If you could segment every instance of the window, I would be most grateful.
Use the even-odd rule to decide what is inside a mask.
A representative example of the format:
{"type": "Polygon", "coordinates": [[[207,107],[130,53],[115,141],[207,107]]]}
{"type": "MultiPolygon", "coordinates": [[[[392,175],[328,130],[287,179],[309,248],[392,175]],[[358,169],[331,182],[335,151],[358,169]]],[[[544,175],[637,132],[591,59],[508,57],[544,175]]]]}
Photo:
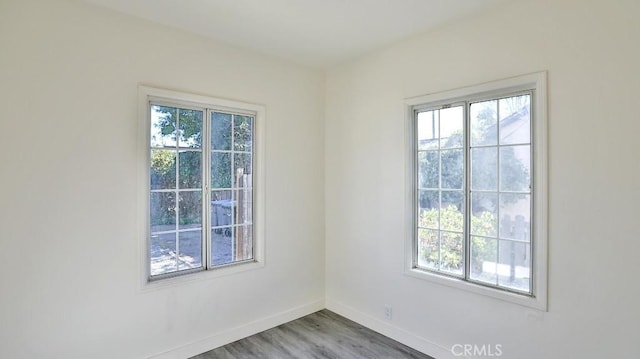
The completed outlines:
{"type": "Polygon", "coordinates": [[[196,272],[224,269],[236,264],[254,264],[262,261],[262,236],[256,227],[261,220],[261,198],[255,196],[261,189],[260,157],[258,145],[261,141],[259,129],[265,110],[260,106],[145,87],[140,87],[141,115],[144,121],[146,170],[145,183],[145,250],[146,282],[196,272]]]}
{"type": "Polygon", "coordinates": [[[409,101],[411,150],[411,235],[409,272],[465,288],[539,308],[544,310],[546,299],[546,153],[545,149],[546,123],[544,108],[544,74],[536,74],[441,94],[427,96],[409,101]]]}

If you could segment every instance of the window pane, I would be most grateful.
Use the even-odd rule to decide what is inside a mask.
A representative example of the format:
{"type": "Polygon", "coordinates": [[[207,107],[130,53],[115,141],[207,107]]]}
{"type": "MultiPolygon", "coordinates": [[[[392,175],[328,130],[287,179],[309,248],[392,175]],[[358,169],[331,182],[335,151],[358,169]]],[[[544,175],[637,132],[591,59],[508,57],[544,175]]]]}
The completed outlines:
{"type": "Polygon", "coordinates": [[[471,259],[470,278],[476,280],[497,285],[497,240],[488,238],[478,237],[471,237],[471,259]]]}
{"type": "Polygon", "coordinates": [[[250,154],[234,153],[234,173],[233,171],[234,178],[234,188],[251,187],[252,159],[252,155],[250,154]]]}
{"type": "Polygon", "coordinates": [[[232,120],[232,115],[223,113],[214,112],[212,115],[211,128],[211,138],[212,150],[231,150],[231,140],[232,132],[231,128],[232,120]]]}
{"type": "Polygon", "coordinates": [[[151,150],[150,161],[151,159],[150,168],[150,184],[152,190],[161,189],[173,189],[176,185],[176,151],[172,150],[159,150],[155,149],[151,150]]]}
{"type": "Polygon", "coordinates": [[[441,259],[440,266],[440,270],[443,271],[458,275],[462,275],[464,267],[463,264],[463,235],[460,233],[441,231],[441,243],[440,247],[441,251],[440,257],[441,259]]]}
{"type": "Polygon", "coordinates": [[[244,225],[242,226],[235,227],[235,247],[234,245],[236,251],[235,256],[236,261],[248,260],[253,258],[253,234],[252,232],[253,226],[249,225],[244,225]]]}
{"type": "Polygon", "coordinates": [[[202,187],[202,173],[201,162],[202,154],[198,151],[179,151],[179,187],[182,189],[194,189],[202,187]]]}
{"type": "MultiPolygon", "coordinates": [[[[211,210],[211,227],[217,227],[241,224],[252,224],[252,189],[248,188],[233,191],[235,196],[233,199],[224,199],[212,201],[211,210]]],[[[214,191],[212,193],[217,194],[221,193],[225,194],[231,191],[214,191]]]]}
{"type": "Polygon", "coordinates": [[[233,227],[215,228],[211,230],[211,246],[212,244],[211,252],[212,264],[216,266],[233,262],[233,250],[232,246],[233,234],[233,227]]]}
{"type": "Polygon", "coordinates": [[[439,267],[439,230],[418,229],[418,265],[423,268],[438,269],[439,267]]]}
{"type": "Polygon", "coordinates": [[[150,217],[151,231],[154,232],[174,230],[176,229],[175,192],[152,192],[150,196],[150,217]]]}
{"type": "Polygon", "coordinates": [[[156,275],[173,272],[177,270],[176,251],[176,232],[161,234],[152,234],[150,244],[150,275],[156,275]]]}
{"type": "Polygon", "coordinates": [[[187,192],[181,191],[179,194],[179,229],[201,228],[202,224],[202,197],[200,191],[191,191],[187,192]]]}
{"type": "Polygon", "coordinates": [[[500,237],[525,241],[530,241],[530,195],[518,194],[500,194],[500,237]]]}
{"type": "Polygon", "coordinates": [[[517,96],[499,100],[500,122],[500,144],[523,144],[530,143],[531,138],[530,133],[530,95],[517,96]]]}
{"type": "Polygon", "coordinates": [[[441,225],[441,229],[455,231],[463,231],[464,223],[464,195],[462,191],[442,191],[442,200],[440,216],[441,225]]]}
{"type": "Polygon", "coordinates": [[[426,151],[418,153],[418,184],[420,188],[432,188],[437,189],[439,184],[439,174],[438,151],[426,151]]]}
{"type": "Polygon", "coordinates": [[[202,232],[199,230],[195,231],[178,232],[179,244],[178,270],[182,270],[202,267],[202,232]]]}
{"type": "Polygon", "coordinates": [[[212,203],[219,201],[231,200],[232,191],[230,190],[222,190],[220,191],[212,191],[211,194],[211,199],[212,203]]]}
{"type": "Polygon", "coordinates": [[[499,240],[498,257],[499,261],[498,266],[498,285],[509,288],[529,292],[530,290],[530,270],[531,266],[530,261],[530,245],[527,243],[522,243],[504,240],[499,240]]]}
{"type": "Polygon", "coordinates": [[[471,149],[471,184],[472,190],[489,190],[496,191],[498,187],[497,148],[495,147],[490,147],[486,148],[479,148],[471,149]]]}
{"type": "Polygon", "coordinates": [[[236,220],[234,224],[252,224],[252,208],[253,201],[251,188],[243,188],[236,191],[235,190],[236,209],[236,220]]]}
{"type": "Polygon", "coordinates": [[[436,149],[438,148],[439,134],[439,128],[438,130],[439,123],[438,119],[439,115],[439,111],[418,112],[417,128],[418,140],[418,150],[436,149]]]}
{"type": "Polygon", "coordinates": [[[176,147],[177,145],[176,129],[177,109],[173,107],[151,105],[151,126],[150,143],[151,147],[176,147]]]}
{"type": "Polygon", "coordinates": [[[231,188],[232,180],[231,153],[227,153],[213,152],[211,156],[211,184],[212,188],[231,188]]]}
{"type": "Polygon", "coordinates": [[[521,191],[526,192],[530,191],[530,146],[526,145],[524,146],[508,146],[500,148],[500,186],[502,191],[521,191]]]}
{"type": "Polygon", "coordinates": [[[418,227],[437,229],[439,228],[439,210],[440,206],[439,199],[439,191],[428,191],[420,190],[419,193],[418,204],[419,212],[418,227]]]}
{"type": "Polygon", "coordinates": [[[203,112],[198,110],[191,110],[179,109],[179,127],[180,131],[179,146],[181,147],[200,148],[202,144],[202,124],[203,112]]]}
{"type": "Polygon", "coordinates": [[[232,224],[232,220],[234,205],[231,195],[231,191],[212,191],[211,216],[211,226],[213,227],[228,226],[232,224]]]}
{"type": "Polygon", "coordinates": [[[447,150],[441,151],[442,163],[442,188],[453,189],[463,189],[464,168],[463,149],[457,150],[447,150]]]}
{"type": "Polygon", "coordinates": [[[253,130],[253,117],[236,115],[234,117],[234,150],[240,151],[252,152],[253,130]]]}
{"type": "Polygon", "coordinates": [[[472,103],[470,107],[471,146],[492,145],[497,144],[497,128],[496,126],[497,104],[496,100],[482,102],[472,103]]]}
{"type": "Polygon", "coordinates": [[[441,148],[444,148],[463,147],[463,122],[464,124],[463,109],[462,105],[440,110],[440,142],[441,148]]]}
{"type": "Polygon", "coordinates": [[[497,203],[498,197],[497,193],[491,193],[473,192],[471,195],[471,209],[472,213],[471,224],[471,234],[492,237],[496,237],[498,231],[497,214],[498,208],[497,203]]]}

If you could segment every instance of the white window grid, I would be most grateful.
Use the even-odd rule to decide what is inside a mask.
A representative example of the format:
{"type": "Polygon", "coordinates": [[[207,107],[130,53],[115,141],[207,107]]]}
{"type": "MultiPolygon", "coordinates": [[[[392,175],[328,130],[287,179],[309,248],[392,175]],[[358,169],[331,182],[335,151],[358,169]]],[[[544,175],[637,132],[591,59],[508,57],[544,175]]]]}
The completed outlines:
{"type": "MultiPolygon", "coordinates": [[[[233,201],[239,188],[234,187],[233,181],[234,157],[237,154],[251,155],[252,169],[256,168],[255,157],[254,153],[255,149],[256,128],[255,124],[256,112],[240,111],[236,109],[194,106],[180,101],[175,102],[150,97],[148,101],[149,114],[152,106],[162,106],[176,108],[178,112],[176,118],[176,145],[159,147],[149,146],[149,153],[153,150],[176,150],[175,188],[169,189],[149,189],[149,200],[152,193],[174,193],[176,202],[175,211],[176,224],[174,229],[162,231],[151,231],[150,219],[147,215],[147,230],[149,234],[147,242],[147,251],[148,255],[147,268],[150,266],[151,234],[159,235],[175,233],[178,237],[179,233],[200,231],[202,244],[201,249],[201,267],[180,270],[179,256],[176,255],[176,270],[168,273],[153,275],[149,273],[147,281],[152,281],[179,276],[196,272],[227,267],[255,261],[254,245],[252,248],[252,252],[248,259],[234,261],[219,265],[213,265],[211,229],[231,228],[232,235],[239,228],[251,226],[252,230],[251,238],[254,242],[256,237],[253,222],[248,224],[235,224],[223,226],[212,226],[211,221],[211,192],[216,191],[230,191],[233,201]],[[235,137],[231,135],[231,146],[229,150],[213,150],[211,144],[211,127],[212,115],[217,112],[232,115],[231,129],[233,132],[235,116],[250,117],[252,122],[251,130],[251,151],[241,151],[235,150],[235,137]],[[182,109],[202,112],[202,142],[200,148],[186,147],[180,147],[180,118],[179,113],[182,109]],[[201,216],[202,220],[201,228],[195,229],[191,228],[179,229],[180,212],[178,201],[180,192],[197,192],[201,194],[202,202],[201,216]],[[179,151],[189,151],[202,153],[201,162],[201,188],[189,188],[181,189],[179,181],[179,151]],[[231,155],[232,183],[230,187],[211,187],[211,167],[210,162],[213,153],[226,153],[231,155]]],[[[180,240],[176,237],[176,253],[180,253],[180,240]]],[[[255,194],[253,186],[242,188],[251,192],[253,197],[255,194]]],[[[251,184],[255,183],[255,170],[252,170],[252,177],[251,184]]],[[[254,212],[253,203],[256,201],[252,197],[250,214],[254,212]]],[[[236,252],[232,245],[231,252],[236,252]]]]}
{"type": "MultiPolygon", "coordinates": [[[[413,106],[412,123],[413,129],[417,128],[418,114],[422,112],[437,111],[459,106],[463,109],[464,128],[463,143],[462,147],[450,147],[442,148],[441,139],[438,135],[437,149],[418,150],[418,133],[414,130],[414,174],[414,203],[413,207],[414,227],[412,251],[413,255],[412,264],[413,268],[433,273],[516,294],[530,296],[534,296],[534,267],[535,263],[533,248],[535,244],[533,240],[534,222],[534,200],[530,200],[529,240],[523,240],[500,237],[500,194],[532,195],[535,191],[533,162],[530,166],[530,191],[509,191],[501,190],[500,183],[500,148],[530,145],[530,160],[534,160],[534,142],[535,130],[534,126],[535,116],[534,109],[535,89],[529,89],[508,92],[493,93],[489,95],[469,96],[462,100],[423,105],[413,106]],[[498,245],[502,242],[524,243],[530,246],[528,252],[530,257],[529,278],[529,290],[525,291],[471,278],[471,243],[472,237],[481,237],[497,241],[498,245]],[[438,230],[439,248],[443,232],[463,235],[463,272],[459,274],[439,268],[435,269],[418,265],[418,241],[420,229],[438,230]],[[453,192],[458,191],[463,192],[463,210],[464,226],[462,232],[451,230],[443,230],[440,219],[438,221],[439,228],[422,227],[418,226],[420,213],[418,204],[419,194],[421,190],[437,191],[441,205],[443,191],[453,192]],[[523,95],[530,95],[530,135],[529,142],[500,144],[500,115],[499,100],[523,95]],[[481,102],[494,100],[498,102],[498,113],[496,113],[496,144],[484,145],[472,145],[470,140],[471,134],[471,127],[470,108],[472,104],[481,102]],[[471,189],[471,150],[483,148],[496,148],[497,158],[497,191],[471,189]],[[473,193],[487,193],[496,194],[497,207],[496,212],[497,230],[495,236],[471,235],[471,197],[473,193]],[[457,150],[463,149],[463,190],[442,187],[442,151],[457,150]],[[417,171],[420,152],[430,152],[438,152],[438,187],[420,188],[417,171]]],[[[496,266],[499,262],[500,250],[497,251],[496,266]]],[[[442,207],[437,214],[440,218],[442,207]]],[[[438,122],[438,131],[441,127],[438,122]]]]}

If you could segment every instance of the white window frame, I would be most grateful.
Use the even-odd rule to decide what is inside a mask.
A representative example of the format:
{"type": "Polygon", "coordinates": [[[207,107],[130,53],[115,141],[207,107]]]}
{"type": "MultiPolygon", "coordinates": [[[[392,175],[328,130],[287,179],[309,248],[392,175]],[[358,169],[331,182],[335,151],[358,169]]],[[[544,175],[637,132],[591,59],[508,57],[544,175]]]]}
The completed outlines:
{"type": "MultiPolygon", "coordinates": [[[[147,86],[138,85],[138,96],[139,140],[138,159],[138,228],[141,290],[149,290],[178,285],[187,282],[210,279],[264,267],[265,261],[265,136],[266,108],[261,105],[147,86]],[[193,272],[179,273],[150,280],[150,255],[149,251],[150,231],[149,217],[150,205],[150,153],[149,149],[151,120],[150,107],[151,102],[162,102],[173,105],[182,105],[192,108],[199,108],[210,109],[235,113],[244,113],[254,115],[253,160],[253,254],[252,260],[221,266],[211,267],[203,261],[203,270],[193,272]]],[[[203,116],[203,121],[210,120],[203,116]]],[[[203,187],[204,191],[210,190],[203,187]]]]}
{"type": "Polygon", "coordinates": [[[547,268],[548,264],[547,195],[548,191],[547,172],[547,78],[546,71],[530,74],[448,91],[405,99],[406,153],[406,221],[405,275],[483,295],[543,311],[547,311],[547,268]],[[529,89],[534,94],[531,99],[532,121],[532,189],[532,262],[531,295],[504,290],[459,278],[448,276],[417,268],[414,253],[417,247],[416,229],[416,187],[417,169],[415,163],[416,150],[414,110],[425,105],[449,104],[461,101],[468,101],[517,92],[529,89]]]}

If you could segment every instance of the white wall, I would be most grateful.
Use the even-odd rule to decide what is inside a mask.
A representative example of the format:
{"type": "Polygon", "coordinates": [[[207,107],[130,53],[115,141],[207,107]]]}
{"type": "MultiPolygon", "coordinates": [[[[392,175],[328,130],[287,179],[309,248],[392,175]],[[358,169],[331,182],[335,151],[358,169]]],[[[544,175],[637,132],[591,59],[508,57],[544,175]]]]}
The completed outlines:
{"type": "Polygon", "coordinates": [[[0,205],[0,358],[144,358],[182,346],[184,356],[197,341],[206,346],[324,307],[324,233],[323,118],[324,78],[323,73],[239,49],[72,0],[43,1],[1,0],[0,5],[0,205]],[[148,84],[266,105],[267,115],[267,143],[266,266],[260,270],[149,292],[141,292],[137,229],[138,168],[145,165],[137,157],[137,83],[148,84]]]}
{"type": "Polygon", "coordinates": [[[499,7],[331,69],[327,77],[325,148],[326,228],[326,286],[328,307],[445,358],[452,344],[501,344],[504,358],[636,358],[640,310],[637,305],[640,243],[638,220],[640,197],[640,163],[638,155],[640,76],[640,3],[636,0],[596,1],[509,1],[499,7]],[[549,312],[542,313],[504,302],[431,283],[403,275],[405,157],[403,99],[548,69],[549,119],[549,312]],[[393,306],[393,321],[383,321],[383,305],[393,306]]]}

